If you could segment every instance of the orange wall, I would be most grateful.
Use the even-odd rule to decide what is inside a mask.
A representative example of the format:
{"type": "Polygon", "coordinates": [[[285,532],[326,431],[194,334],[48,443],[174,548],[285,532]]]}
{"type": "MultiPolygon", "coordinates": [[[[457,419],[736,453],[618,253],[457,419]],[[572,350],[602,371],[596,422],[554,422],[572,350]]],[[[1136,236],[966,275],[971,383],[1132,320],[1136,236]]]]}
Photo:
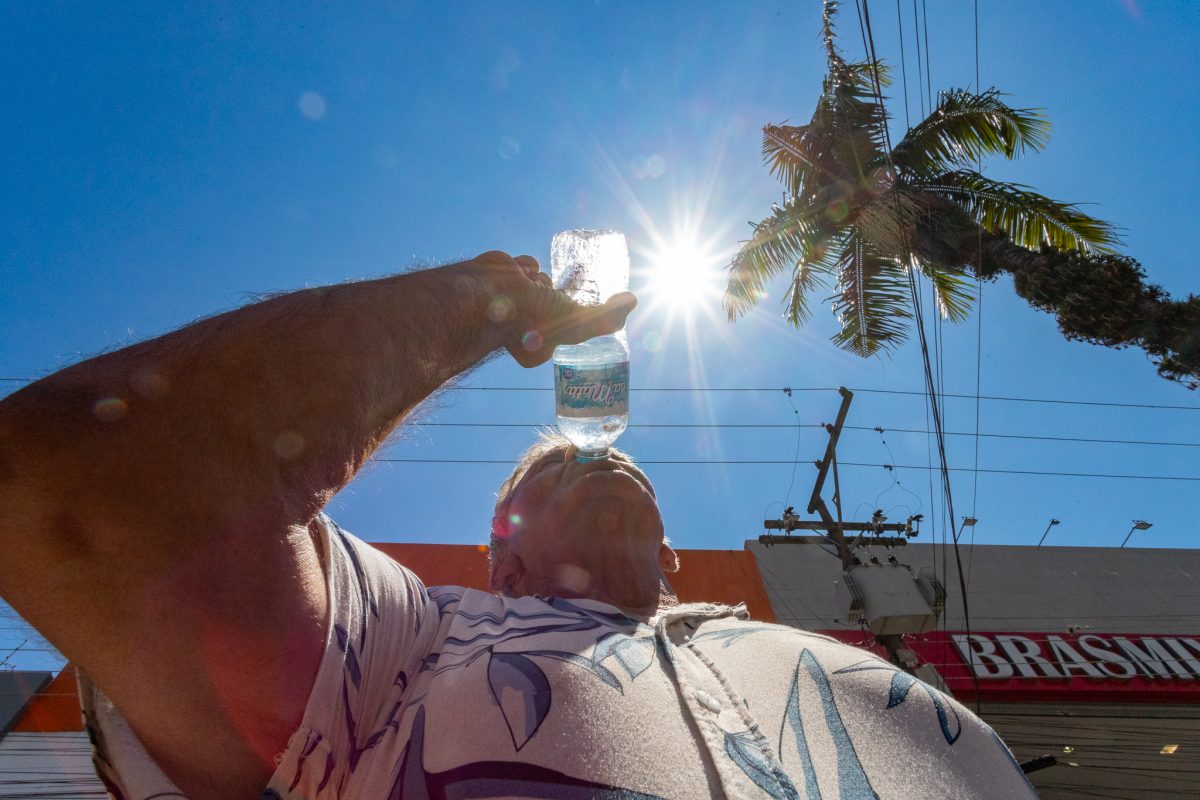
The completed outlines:
{"type": "Polygon", "coordinates": [[[11,728],[11,732],[57,732],[82,730],[81,710],[77,690],[76,669],[68,663],[42,692],[35,696],[26,706],[24,712],[11,728]]]}
{"type": "Polygon", "coordinates": [[[375,547],[414,572],[426,586],[453,585],[488,591],[488,576],[487,547],[482,545],[401,544],[397,543],[372,543],[375,547]]]}
{"type": "Polygon", "coordinates": [[[683,550],[679,552],[681,570],[669,579],[681,602],[714,602],[730,604],[745,603],[752,619],[768,622],[776,621],[753,554],[747,551],[713,550],[683,550]]]}
{"type": "MultiPolygon", "coordinates": [[[[771,622],[775,619],[753,555],[746,551],[710,550],[680,550],[680,572],[671,576],[671,585],[682,602],[714,602],[730,604],[745,603],[753,619],[771,622]]],[[[374,546],[414,571],[426,585],[457,585],[487,591],[487,546],[424,544],[379,543],[374,546]]],[[[74,666],[67,665],[45,690],[31,701],[12,729],[19,732],[77,731],[82,729],[74,666]]]]}
{"type": "MultiPolygon", "coordinates": [[[[731,604],[745,602],[752,618],[773,623],[775,619],[753,555],[749,551],[711,550],[681,550],[680,555],[680,571],[670,577],[670,583],[682,602],[715,602],[731,604]]],[[[426,585],[455,585],[487,591],[487,546],[378,543],[374,546],[414,571],[426,585]]]]}

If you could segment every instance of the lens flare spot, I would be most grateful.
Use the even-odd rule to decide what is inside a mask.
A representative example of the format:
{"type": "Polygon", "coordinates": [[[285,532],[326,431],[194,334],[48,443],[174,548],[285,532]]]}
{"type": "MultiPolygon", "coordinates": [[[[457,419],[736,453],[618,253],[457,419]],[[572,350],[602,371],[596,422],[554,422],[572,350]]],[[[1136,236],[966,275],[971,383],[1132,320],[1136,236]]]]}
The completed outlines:
{"type": "Polygon", "coordinates": [[[636,180],[654,179],[663,175],[666,168],[665,158],[658,154],[653,154],[649,156],[637,156],[630,163],[630,171],[636,180]]]}
{"type": "Polygon", "coordinates": [[[512,513],[509,517],[509,523],[513,526],[519,526],[522,522],[522,517],[516,513],[512,513]]]}
{"type": "Polygon", "coordinates": [[[324,117],[327,111],[327,105],[325,100],[321,95],[314,91],[307,91],[301,94],[297,104],[300,111],[304,117],[310,120],[318,120],[324,117]]]}
{"type": "Polygon", "coordinates": [[[506,91],[510,85],[510,77],[520,68],[520,59],[518,53],[510,48],[501,49],[497,60],[490,71],[488,81],[492,89],[499,91],[506,91]]]}
{"type": "Polygon", "coordinates": [[[557,571],[557,583],[563,588],[575,592],[582,592],[587,589],[590,578],[590,572],[576,565],[566,564],[559,567],[557,571]]]}
{"type": "Polygon", "coordinates": [[[125,401],[118,397],[103,397],[94,404],[93,411],[94,415],[100,420],[104,422],[115,422],[125,417],[128,412],[128,407],[125,401]]]}
{"type": "Polygon", "coordinates": [[[543,338],[536,330],[531,330],[526,332],[522,338],[522,345],[527,351],[532,352],[540,350],[543,344],[543,338]]]}
{"type": "Polygon", "coordinates": [[[849,206],[847,202],[843,201],[837,201],[830,204],[826,211],[827,217],[832,221],[839,222],[845,219],[849,211],[849,206]]]}
{"type": "Polygon", "coordinates": [[[513,301],[505,295],[499,295],[492,299],[488,306],[487,313],[490,320],[497,323],[509,320],[512,316],[515,307],[513,301]]]}
{"type": "Polygon", "coordinates": [[[501,158],[508,160],[515,158],[521,152],[521,146],[518,140],[511,136],[505,136],[500,141],[498,148],[498,152],[501,158]]]}
{"type": "Polygon", "coordinates": [[[304,439],[299,433],[292,431],[285,431],[277,436],[273,443],[273,450],[277,456],[282,459],[289,460],[299,456],[304,449],[305,443],[304,439]]]}
{"type": "Polygon", "coordinates": [[[169,382],[159,373],[150,369],[146,369],[135,374],[132,380],[132,386],[139,395],[148,399],[158,399],[166,395],[169,390],[169,382]]]}
{"type": "Polygon", "coordinates": [[[656,331],[651,331],[644,336],[643,341],[643,346],[646,351],[653,353],[657,353],[662,348],[662,337],[660,333],[656,331]]]}

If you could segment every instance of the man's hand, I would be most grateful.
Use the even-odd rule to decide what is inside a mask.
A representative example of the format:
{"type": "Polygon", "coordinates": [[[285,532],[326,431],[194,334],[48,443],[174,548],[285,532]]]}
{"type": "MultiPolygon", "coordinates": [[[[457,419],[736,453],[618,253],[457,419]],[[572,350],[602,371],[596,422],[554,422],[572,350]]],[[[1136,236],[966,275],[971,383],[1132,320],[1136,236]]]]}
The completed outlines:
{"type": "Polygon", "coordinates": [[[573,344],[620,330],[638,301],[633,294],[626,292],[616,294],[600,306],[584,306],[574,302],[567,295],[552,288],[550,277],[541,271],[537,259],[524,254],[513,258],[499,251],[489,251],[463,265],[484,281],[491,297],[487,311],[490,321],[506,327],[506,349],[520,365],[527,368],[540,365],[551,357],[555,347],[561,344],[573,344]]]}

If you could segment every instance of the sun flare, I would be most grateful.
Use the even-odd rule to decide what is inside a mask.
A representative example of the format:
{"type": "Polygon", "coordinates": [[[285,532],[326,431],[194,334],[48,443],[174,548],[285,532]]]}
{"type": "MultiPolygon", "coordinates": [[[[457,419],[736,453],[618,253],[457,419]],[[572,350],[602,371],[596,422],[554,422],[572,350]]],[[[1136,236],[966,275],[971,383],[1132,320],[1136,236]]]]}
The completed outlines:
{"type": "Polygon", "coordinates": [[[710,249],[693,239],[682,237],[662,244],[648,259],[645,288],[649,301],[655,306],[663,308],[672,315],[692,316],[698,312],[713,313],[719,306],[724,278],[719,257],[710,249]]]}

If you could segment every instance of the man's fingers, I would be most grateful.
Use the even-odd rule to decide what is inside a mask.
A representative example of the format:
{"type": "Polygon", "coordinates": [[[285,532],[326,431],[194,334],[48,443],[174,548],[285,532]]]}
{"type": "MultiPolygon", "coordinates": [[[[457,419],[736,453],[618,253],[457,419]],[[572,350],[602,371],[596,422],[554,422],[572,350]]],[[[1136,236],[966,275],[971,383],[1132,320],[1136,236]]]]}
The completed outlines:
{"type": "Polygon", "coordinates": [[[629,292],[622,292],[610,297],[600,309],[600,314],[597,324],[602,329],[602,333],[593,334],[611,333],[623,328],[627,318],[637,305],[637,299],[635,295],[629,292]]]}
{"type": "Polygon", "coordinates": [[[632,293],[624,292],[613,296],[602,306],[579,306],[561,293],[539,288],[541,307],[540,320],[517,341],[508,347],[509,351],[522,366],[531,367],[542,363],[551,357],[556,346],[562,344],[576,344],[598,336],[614,333],[624,327],[627,317],[637,304],[637,298],[632,293]]]}
{"type": "Polygon", "coordinates": [[[513,259],[522,269],[527,277],[531,279],[536,279],[536,276],[540,274],[540,266],[538,262],[534,257],[527,255],[519,255],[513,259]]]}
{"type": "Polygon", "coordinates": [[[563,319],[557,321],[549,330],[550,338],[557,344],[575,344],[597,336],[614,333],[623,327],[628,316],[637,304],[637,299],[632,293],[624,292],[613,296],[601,306],[582,307],[577,309],[563,319]]]}

